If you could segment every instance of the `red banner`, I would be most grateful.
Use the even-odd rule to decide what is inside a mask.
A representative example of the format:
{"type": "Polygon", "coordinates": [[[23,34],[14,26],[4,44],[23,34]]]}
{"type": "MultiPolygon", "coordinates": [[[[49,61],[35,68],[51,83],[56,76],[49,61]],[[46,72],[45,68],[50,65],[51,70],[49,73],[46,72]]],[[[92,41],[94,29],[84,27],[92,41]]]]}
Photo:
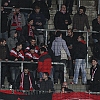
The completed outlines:
{"type": "Polygon", "coordinates": [[[95,95],[83,92],[73,92],[71,93],[57,93],[53,94],[53,96],[52,100],[100,100],[100,95],[95,95]]]}

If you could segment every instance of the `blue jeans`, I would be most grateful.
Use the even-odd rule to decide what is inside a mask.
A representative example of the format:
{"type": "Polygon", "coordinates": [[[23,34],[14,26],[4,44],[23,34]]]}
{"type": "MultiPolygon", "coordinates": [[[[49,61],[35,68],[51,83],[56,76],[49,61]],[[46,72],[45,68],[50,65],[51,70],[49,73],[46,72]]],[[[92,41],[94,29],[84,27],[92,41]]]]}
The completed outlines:
{"type": "Polygon", "coordinates": [[[86,75],[86,69],[85,71],[86,66],[85,59],[76,59],[75,62],[74,75],[73,81],[76,85],[78,83],[78,79],[79,73],[80,68],[81,68],[82,76],[82,83],[86,83],[87,82],[86,75]]]}
{"type": "Polygon", "coordinates": [[[0,38],[2,38],[6,39],[7,42],[8,38],[8,32],[7,31],[3,33],[0,33],[0,38]]]}

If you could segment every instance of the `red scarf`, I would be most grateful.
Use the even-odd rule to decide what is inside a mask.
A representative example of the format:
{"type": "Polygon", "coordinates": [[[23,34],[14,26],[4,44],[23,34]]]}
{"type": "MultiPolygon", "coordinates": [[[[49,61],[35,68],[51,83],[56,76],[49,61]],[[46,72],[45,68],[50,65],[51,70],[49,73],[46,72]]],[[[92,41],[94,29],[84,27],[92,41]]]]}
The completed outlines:
{"type": "MultiPolygon", "coordinates": [[[[21,90],[25,89],[23,87],[24,76],[24,72],[22,72],[21,77],[20,86],[20,90],[21,90]]],[[[30,90],[33,90],[32,84],[31,80],[30,73],[28,73],[30,85],[30,90]]]]}
{"type": "Polygon", "coordinates": [[[87,43],[83,40],[79,41],[84,44],[85,44],[87,43]]]}
{"type": "Polygon", "coordinates": [[[29,36],[34,37],[34,32],[33,34],[32,26],[30,25],[28,25],[28,30],[29,36]]]}
{"type": "Polygon", "coordinates": [[[21,23],[21,14],[19,13],[17,17],[17,15],[13,15],[13,21],[12,26],[17,26],[16,29],[16,30],[20,30],[18,31],[22,30],[21,23]]]}

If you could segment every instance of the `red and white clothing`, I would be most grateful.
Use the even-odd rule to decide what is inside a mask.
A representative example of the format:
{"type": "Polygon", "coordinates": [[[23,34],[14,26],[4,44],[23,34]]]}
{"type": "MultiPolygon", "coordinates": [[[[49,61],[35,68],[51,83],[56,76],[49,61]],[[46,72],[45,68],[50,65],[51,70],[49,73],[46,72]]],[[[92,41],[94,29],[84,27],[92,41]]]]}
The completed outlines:
{"type": "Polygon", "coordinates": [[[37,53],[33,53],[33,55],[31,52],[27,52],[26,54],[25,52],[25,56],[26,60],[34,60],[34,59],[38,60],[39,59],[39,55],[37,53]]]}
{"type": "MultiPolygon", "coordinates": [[[[38,55],[39,47],[37,46],[35,46],[35,53],[37,53],[38,55]]],[[[24,50],[25,53],[29,51],[30,50],[30,46],[26,47],[25,52],[24,50]]]]}
{"type": "MultiPolygon", "coordinates": [[[[24,77],[25,75],[23,71],[21,75],[20,86],[20,90],[24,90],[24,77]]],[[[30,89],[28,90],[33,90],[32,84],[32,80],[30,74],[31,73],[26,74],[28,75],[29,81],[29,87],[30,89]]]]}
{"type": "Polygon", "coordinates": [[[16,13],[14,16],[13,14],[13,24],[12,22],[11,26],[16,26],[16,30],[21,31],[22,30],[21,21],[21,14],[19,13],[17,17],[16,13]]]}
{"type": "Polygon", "coordinates": [[[16,48],[13,48],[10,52],[10,59],[14,61],[17,57],[18,61],[23,61],[24,59],[24,54],[23,50],[17,51],[16,48]]]}
{"type": "Polygon", "coordinates": [[[34,37],[34,32],[33,34],[32,26],[30,25],[28,25],[28,36],[34,37]]]}

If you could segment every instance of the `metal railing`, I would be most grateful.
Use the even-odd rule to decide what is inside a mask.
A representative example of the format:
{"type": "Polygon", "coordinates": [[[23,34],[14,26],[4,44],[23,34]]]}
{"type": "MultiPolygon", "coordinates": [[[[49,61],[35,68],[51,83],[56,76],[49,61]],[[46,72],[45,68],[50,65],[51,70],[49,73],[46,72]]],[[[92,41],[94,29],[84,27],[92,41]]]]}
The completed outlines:
{"type": "Polygon", "coordinates": [[[100,0],[98,0],[98,14],[100,14],[100,0]]]}
{"type": "MultiPolygon", "coordinates": [[[[38,62],[34,62],[26,61],[0,61],[0,89],[1,87],[1,76],[2,78],[1,73],[1,69],[2,63],[8,63],[6,64],[10,63],[10,64],[12,63],[17,64],[15,63],[20,63],[21,64],[20,68],[21,66],[21,73],[23,70],[23,65],[24,63],[28,64],[29,63],[38,64],[38,62]]],[[[57,64],[62,65],[64,66],[64,81],[66,81],[66,74],[67,72],[65,63],[56,62],[52,62],[52,65],[59,65],[57,64]]]]}

